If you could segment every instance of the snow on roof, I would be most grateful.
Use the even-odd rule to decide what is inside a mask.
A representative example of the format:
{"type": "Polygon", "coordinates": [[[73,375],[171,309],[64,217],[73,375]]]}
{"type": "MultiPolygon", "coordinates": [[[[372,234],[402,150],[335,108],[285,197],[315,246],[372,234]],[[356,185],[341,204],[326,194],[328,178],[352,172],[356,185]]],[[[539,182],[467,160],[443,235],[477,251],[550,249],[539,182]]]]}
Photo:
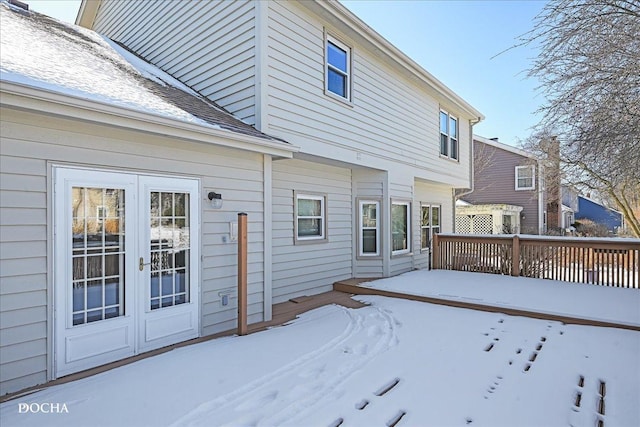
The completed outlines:
{"type": "Polygon", "coordinates": [[[158,68],[129,52],[117,44],[88,29],[66,23],[32,11],[26,11],[0,0],[0,80],[5,81],[105,104],[113,105],[153,115],[161,116],[214,129],[222,129],[271,140],[276,140],[243,122],[158,68]]]}

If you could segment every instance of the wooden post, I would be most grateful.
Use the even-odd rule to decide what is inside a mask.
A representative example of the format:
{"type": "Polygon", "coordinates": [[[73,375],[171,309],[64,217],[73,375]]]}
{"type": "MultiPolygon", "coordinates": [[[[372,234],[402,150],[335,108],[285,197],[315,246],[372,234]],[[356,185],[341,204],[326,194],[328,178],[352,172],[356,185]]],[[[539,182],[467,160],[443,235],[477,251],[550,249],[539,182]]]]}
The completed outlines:
{"type": "Polygon", "coordinates": [[[239,213],[238,216],[238,296],[238,335],[247,335],[247,283],[248,279],[247,266],[247,213],[239,213]]]}
{"type": "Polygon", "coordinates": [[[434,233],[433,235],[432,242],[432,261],[430,265],[430,269],[436,269],[440,268],[439,263],[439,242],[438,233],[434,233]]]}
{"type": "Polygon", "coordinates": [[[512,245],[512,276],[520,276],[520,243],[518,235],[514,235],[512,245]]]}

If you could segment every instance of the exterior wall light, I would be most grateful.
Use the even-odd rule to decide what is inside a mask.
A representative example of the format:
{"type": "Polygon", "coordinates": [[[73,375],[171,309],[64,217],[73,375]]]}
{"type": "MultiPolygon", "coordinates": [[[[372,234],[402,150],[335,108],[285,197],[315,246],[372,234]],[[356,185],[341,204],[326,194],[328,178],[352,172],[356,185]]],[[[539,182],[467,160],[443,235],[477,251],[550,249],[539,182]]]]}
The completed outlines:
{"type": "Polygon", "coordinates": [[[222,208],[223,204],[222,194],[220,193],[214,192],[212,191],[208,193],[208,198],[210,202],[213,209],[218,209],[222,208]]]}

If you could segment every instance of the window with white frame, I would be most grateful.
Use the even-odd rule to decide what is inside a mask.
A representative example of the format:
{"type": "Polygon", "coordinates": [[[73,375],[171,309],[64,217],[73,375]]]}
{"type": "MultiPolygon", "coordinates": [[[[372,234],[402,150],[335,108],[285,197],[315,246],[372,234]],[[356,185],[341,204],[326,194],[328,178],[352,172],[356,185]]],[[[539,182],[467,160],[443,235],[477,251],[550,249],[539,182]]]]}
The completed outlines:
{"type": "Polygon", "coordinates": [[[515,190],[530,190],[535,188],[535,167],[532,165],[525,166],[516,166],[515,171],[515,190]]]}
{"type": "Polygon", "coordinates": [[[445,111],[441,110],[440,113],[440,154],[455,160],[458,160],[459,145],[458,140],[458,119],[452,116],[445,111]]]}
{"type": "Polygon", "coordinates": [[[359,256],[380,256],[380,221],[379,217],[380,207],[380,202],[376,200],[359,200],[359,256]]]}
{"type": "Polygon", "coordinates": [[[430,243],[433,237],[434,233],[440,233],[440,205],[422,204],[421,207],[421,249],[425,250],[430,248],[430,243]]]}
{"type": "Polygon", "coordinates": [[[408,253],[410,252],[410,231],[411,227],[410,212],[410,202],[398,201],[394,201],[391,205],[392,252],[392,255],[398,255],[408,253]]]}
{"type": "Polygon", "coordinates": [[[294,192],[295,204],[295,221],[294,225],[295,231],[294,239],[295,243],[327,241],[326,226],[327,222],[326,213],[326,195],[294,192]]]}
{"type": "Polygon", "coordinates": [[[350,101],[351,81],[351,49],[331,36],[327,35],[326,40],[325,59],[326,63],[325,76],[325,90],[330,93],[350,101]]]}

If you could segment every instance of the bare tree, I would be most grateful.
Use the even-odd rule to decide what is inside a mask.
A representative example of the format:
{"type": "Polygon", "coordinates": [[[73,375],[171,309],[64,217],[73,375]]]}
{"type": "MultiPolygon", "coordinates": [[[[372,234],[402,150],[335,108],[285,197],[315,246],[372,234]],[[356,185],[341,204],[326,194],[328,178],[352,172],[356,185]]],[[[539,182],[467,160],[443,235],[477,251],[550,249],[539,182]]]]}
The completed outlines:
{"type": "Polygon", "coordinates": [[[550,135],[556,136],[560,146],[559,158],[565,182],[600,195],[624,215],[627,226],[633,235],[640,237],[640,219],[639,213],[640,193],[640,0],[550,0],[536,18],[533,29],[521,37],[521,44],[539,45],[541,52],[528,71],[529,76],[537,77],[541,83],[540,89],[547,100],[540,110],[543,118],[527,144],[527,149],[543,151],[550,135]]]}

